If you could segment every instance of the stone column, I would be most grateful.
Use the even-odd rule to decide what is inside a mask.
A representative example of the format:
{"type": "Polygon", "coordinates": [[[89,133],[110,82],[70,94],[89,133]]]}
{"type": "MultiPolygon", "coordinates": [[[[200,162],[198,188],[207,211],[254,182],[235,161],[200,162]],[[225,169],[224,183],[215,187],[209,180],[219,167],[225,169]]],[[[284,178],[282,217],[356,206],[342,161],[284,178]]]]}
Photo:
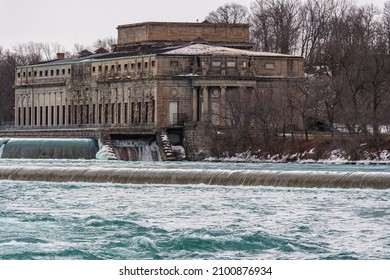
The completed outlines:
{"type": "Polygon", "coordinates": [[[198,103],[199,105],[198,98],[198,89],[194,87],[192,91],[192,119],[193,121],[197,121],[198,119],[198,103]]]}
{"type": "Polygon", "coordinates": [[[221,94],[220,95],[220,123],[221,125],[225,125],[226,123],[226,87],[221,87],[220,90],[221,94]]]}
{"type": "Polygon", "coordinates": [[[209,98],[209,94],[208,87],[203,87],[203,107],[202,120],[208,122],[210,118],[209,117],[209,104],[210,106],[209,98]]]}
{"type": "Polygon", "coordinates": [[[41,126],[42,125],[41,120],[41,111],[40,107],[41,103],[40,97],[41,99],[41,95],[39,92],[37,95],[37,121],[36,125],[39,126],[41,126]]]}
{"type": "Polygon", "coordinates": [[[20,98],[18,97],[16,98],[15,109],[15,125],[16,127],[19,126],[20,115],[19,114],[20,102],[20,98]]]}
{"type": "Polygon", "coordinates": [[[25,97],[22,98],[21,111],[21,126],[25,126],[26,124],[26,109],[25,105],[26,101],[25,102],[25,97]]]}
{"type": "MultiPolygon", "coordinates": [[[[95,110],[93,111],[95,122],[92,124],[98,124],[99,122],[99,100],[100,102],[99,95],[99,91],[97,88],[95,92],[96,93],[93,103],[94,105],[95,103],[95,110]]],[[[93,108],[93,105],[92,106],[93,108]]]]}
{"type": "Polygon", "coordinates": [[[64,99],[63,101],[64,96],[62,91],[60,91],[59,94],[59,98],[60,104],[58,105],[59,107],[59,116],[58,120],[59,118],[59,124],[57,125],[61,126],[63,125],[64,113],[64,109],[63,111],[64,105],[64,101],[63,103],[64,99]]]}

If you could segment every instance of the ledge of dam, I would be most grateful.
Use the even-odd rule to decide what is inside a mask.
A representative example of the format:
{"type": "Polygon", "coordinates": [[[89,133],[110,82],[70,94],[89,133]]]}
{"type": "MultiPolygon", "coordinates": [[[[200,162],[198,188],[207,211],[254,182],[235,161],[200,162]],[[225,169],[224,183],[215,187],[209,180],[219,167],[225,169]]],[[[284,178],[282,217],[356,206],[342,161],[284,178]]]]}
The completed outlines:
{"type": "Polygon", "coordinates": [[[0,169],[0,180],[68,182],[107,183],[132,184],[198,184],[232,186],[262,186],[316,188],[355,188],[390,189],[390,174],[382,172],[374,172],[370,173],[360,172],[345,172],[293,171],[248,171],[214,170],[194,169],[190,170],[180,169],[151,169],[143,168],[139,169],[127,168],[108,168],[86,167],[38,167],[2,166],[0,169]]]}

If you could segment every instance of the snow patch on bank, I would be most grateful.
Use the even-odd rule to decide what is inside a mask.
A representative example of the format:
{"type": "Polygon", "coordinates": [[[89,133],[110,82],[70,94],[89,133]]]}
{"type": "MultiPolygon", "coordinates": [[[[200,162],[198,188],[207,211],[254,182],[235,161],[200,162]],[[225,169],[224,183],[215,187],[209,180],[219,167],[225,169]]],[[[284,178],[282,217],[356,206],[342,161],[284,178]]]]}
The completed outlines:
{"type": "Polygon", "coordinates": [[[260,155],[260,151],[254,152],[248,151],[241,153],[237,153],[233,156],[228,156],[225,154],[219,157],[209,157],[203,160],[209,162],[228,162],[263,163],[285,163],[289,162],[302,163],[313,163],[346,164],[390,164],[390,151],[386,150],[383,150],[379,153],[372,153],[366,152],[365,157],[360,160],[352,160],[347,156],[345,151],[341,149],[336,149],[331,151],[328,158],[316,160],[309,157],[314,154],[314,148],[306,152],[301,153],[287,154],[279,154],[263,156],[260,155]]]}

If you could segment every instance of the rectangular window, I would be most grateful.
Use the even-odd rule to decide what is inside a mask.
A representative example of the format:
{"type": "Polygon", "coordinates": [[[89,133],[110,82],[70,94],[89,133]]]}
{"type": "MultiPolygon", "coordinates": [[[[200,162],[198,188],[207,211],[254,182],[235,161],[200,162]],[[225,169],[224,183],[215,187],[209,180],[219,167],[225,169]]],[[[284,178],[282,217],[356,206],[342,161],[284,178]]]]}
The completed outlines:
{"type": "Polygon", "coordinates": [[[54,76],[54,70],[51,70],[50,72],[50,76],[54,76]]]}
{"type": "Polygon", "coordinates": [[[59,125],[60,125],[60,106],[57,106],[56,109],[56,124],[59,125]]]}
{"type": "Polygon", "coordinates": [[[48,106],[45,106],[45,125],[47,126],[49,122],[49,115],[48,117],[49,113],[49,109],[48,106]]]}
{"type": "Polygon", "coordinates": [[[148,123],[149,106],[149,104],[150,103],[146,102],[145,107],[144,122],[147,123],[148,123]]]}
{"type": "Polygon", "coordinates": [[[32,108],[30,107],[28,107],[28,125],[30,125],[31,127],[32,123],[32,108]]]}
{"type": "Polygon", "coordinates": [[[78,123],[83,124],[84,122],[84,106],[82,105],[80,105],[80,122],[78,123]]]}
{"type": "Polygon", "coordinates": [[[43,75],[43,71],[39,71],[39,77],[42,77],[43,75]]]}
{"type": "Polygon", "coordinates": [[[99,104],[98,108],[99,107],[98,111],[99,109],[98,114],[98,123],[101,124],[102,122],[102,115],[103,113],[102,108],[102,104],[99,104]]]}
{"type": "Polygon", "coordinates": [[[96,122],[96,106],[97,105],[93,104],[92,113],[92,123],[95,124],[96,122]]]}
{"type": "Polygon", "coordinates": [[[65,125],[65,119],[66,111],[66,107],[64,104],[62,107],[62,125],[65,125]]]}
{"type": "Polygon", "coordinates": [[[26,125],[26,107],[23,107],[23,125],[26,125]]]}
{"type": "Polygon", "coordinates": [[[51,121],[50,125],[54,125],[54,106],[51,106],[51,121]]]}
{"type": "Polygon", "coordinates": [[[131,70],[134,70],[135,68],[135,64],[133,63],[131,63],[131,70]]]}
{"type": "Polygon", "coordinates": [[[68,125],[71,125],[72,124],[71,119],[72,114],[71,111],[71,105],[68,105],[68,125]]]}
{"type": "Polygon", "coordinates": [[[78,114],[77,109],[77,105],[74,105],[74,114],[73,123],[76,124],[78,123],[78,117],[77,119],[78,114]]]}
{"type": "Polygon", "coordinates": [[[68,71],[68,75],[72,74],[71,73],[71,69],[69,67],[68,71]]]}
{"type": "Polygon", "coordinates": [[[177,125],[178,107],[178,102],[169,102],[169,124],[173,125],[177,125]]]}
{"type": "Polygon", "coordinates": [[[36,126],[37,125],[38,117],[37,118],[38,110],[37,109],[39,108],[35,107],[34,108],[34,125],[36,126]]]}
{"type": "Polygon", "coordinates": [[[115,104],[112,104],[111,107],[111,122],[112,124],[115,123],[115,117],[114,119],[115,109],[115,104]]]}
{"type": "Polygon", "coordinates": [[[228,61],[227,63],[227,67],[236,67],[236,62],[234,61],[228,61]]]}
{"type": "Polygon", "coordinates": [[[221,61],[212,61],[212,66],[215,67],[220,67],[221,65],[221,61]]]}
{"type": "Polygon", "coordinates": [[[59,76],[60,74],[60,70],[58,68],[56,71],[56,75],[59,76]]]}
{"type": "Polygon", "coordinates": [[[151,111],[152,124],[155,120],[155,102],[156,101],[152,100],[152,113],[151,111]]]}
{"type": "Polygon", "coordinates": [[[102,72],[102,66],[100,64],[98,67],[98,71],[101,72],[102,72]]]}
{"type": "Polygon", "coordinates": [[[42,126],[43,124],[43,108],[41,105],[40,107],[39,114],[40,112],[39,119],[39,125],[42,126]]]}
{"type": "Polygon", "coordinates": [[[95,73],[96,71],[96,67],[92,67],[92,72],[95,73]]]}
{"type": "Polygon", "coordinates": [[[21,109],[22,108],[18,107],[18,124],[20,127],[21,123],[21,109]]]}
{"type": "Polygon", "coordinates": [[[38,76],[37,75],[37,71],[34,71],[34,77],[38,76]]]}
{"type": "Polygon", "coordinates": [[[89,113],[90,108],[89,110],[89,104],[87,104],[86,107],[86,122],[84,123],[89,124],[89,117],[90,111],[89,113]]]}
{"type": "Polygon", "coordinates": [[[134,123],[135,121],[134,113],[135,107],[135,103],[133,102],[131,102],[131,113],[132,111],[131,118],[131,123],[134,123]]]}
{"type": "Polygon", "coordinates": [[[142,66],[143,65],[139,62],[137,67],[139,67],[136,69],[141,70],[142,66]]]}
{"type": "Polygon", "coordinates": [[[266,63],[265,65],[265,69],[274,69],[274,63],[266,63]]]}
{"type": "Polygon", "coordinates": [[[171,61],[170,62],[170,67],[175,67],[173,68],[178,67],[178,61],[177,60],[173,60],[171,61]]]}
{"type": "Polygon", "coordinates": [[[148,67],[148,62],[144,62],[144,68],[147,69],[148,67]]]}
{"type": "Polygon", "coordinates": [[[62,75],[65,75],[65,69],[62,69],[62,75]]]}
{"type": "Polygon", "coordinates": [[[128,68],[128,64],[124,64],[124,68],[127,72],[128,68]]]}
{"type": "Polygon", "coordinates": [[[141,123],[142,109],[142,104],[143,103],[139,102],[137,104],[138,115],[137,116],[137,122],[140,123],[141,123]]]}
{"type": "Polygon", "coordinates": [[[151,62],[153,68],[154,66],[155,68],[155,64],[156,64],[154,60],[151,62]]]}
{"type": "Polygon", "coordinates": [[[18,78],[22,77],[21,76],[21,73],[19,71],[17,74],[18,78]]]}
{"type": "Polygon", "coordinates": [[[32,73],[30,71],[29,70],[28,75],[30,78],[32,73]]]}

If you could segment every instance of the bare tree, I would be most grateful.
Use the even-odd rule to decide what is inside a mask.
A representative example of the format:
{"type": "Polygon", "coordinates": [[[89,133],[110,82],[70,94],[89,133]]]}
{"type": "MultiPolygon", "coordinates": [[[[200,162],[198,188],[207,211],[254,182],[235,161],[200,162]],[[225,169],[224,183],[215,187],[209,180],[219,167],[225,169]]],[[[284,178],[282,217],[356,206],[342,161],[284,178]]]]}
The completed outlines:
{"type": "Polygon", "coordinates": [[[84,50],[92,51],[93,47],[90,46],[86,46],[81,44],[75,43],[74,46],[73,52],[74,54],[78,54],[84,50]]]}
{"type": "Polygon", "coordinates": [[[276,51],[275,40],[276,42],[275,35],[271,30],[272,22],[271,18],[269,17],[267,7],[265,1],[261,0],[257,0],[257,1],[251,4],[251,11],[252,9],[251,18],[251,36],[257,50],[262,51],[270,52],[271,51],[276,51]]]}
{"type": "Polygon", "coordinates": [[[318,66],[321,59],[322,47],[329,34],[329,27],[332,14],[338,3],[334,0],[307,0],[303,5],[300,12],[301,24],[301,38],[299,44],[301,49],[300,53],[306,60],[307,65],[312,66],[318,66]]]}
{"type": "Polygon", "coordinates": [[[287,54],[294,52],[296,47],[296,43],[298,38],[301,24],[299,17],[300,5],[300,1],[286,0],[256,0],[252,5],[252,28],[255,28],[252,32],[253,36],[262,36],[254,39],[255,42],[260,43],[257,47],[257,49],[282,53],[287,54]],[[267,48],[262,49],[262,45],[267,48]]]}
{"type": "Polygon", "coordinates": [[[249,12],[247,8],[244,6],[237,3],[231,2],[231,3],[224,4],[226,5],[220,7],[216,10],[209,13],[205,20],[212,23],[230,23],[234,24],[237,23],[248,23],[249,16],[249,12]]]}
{"type": "Polygon", "coordinates": [[[96,49],[103,48],[109,51],[112,51],[113,49],[113,45],[115,45],[117,41],[114,37],[107,37],[103,39],[99,39],[97,40],[93,43],[93,47],[96,51],[96,49]]]}
{"type": "Polygon", "coordinates": [[[10,125],[13,121],[14,112],[13,109],[14,105],[13,84],[15,76],[15,71],[14,70],[16,66],[16,61],[14,56],[8,51],[0,51],[0,125],[10,125]]]}

